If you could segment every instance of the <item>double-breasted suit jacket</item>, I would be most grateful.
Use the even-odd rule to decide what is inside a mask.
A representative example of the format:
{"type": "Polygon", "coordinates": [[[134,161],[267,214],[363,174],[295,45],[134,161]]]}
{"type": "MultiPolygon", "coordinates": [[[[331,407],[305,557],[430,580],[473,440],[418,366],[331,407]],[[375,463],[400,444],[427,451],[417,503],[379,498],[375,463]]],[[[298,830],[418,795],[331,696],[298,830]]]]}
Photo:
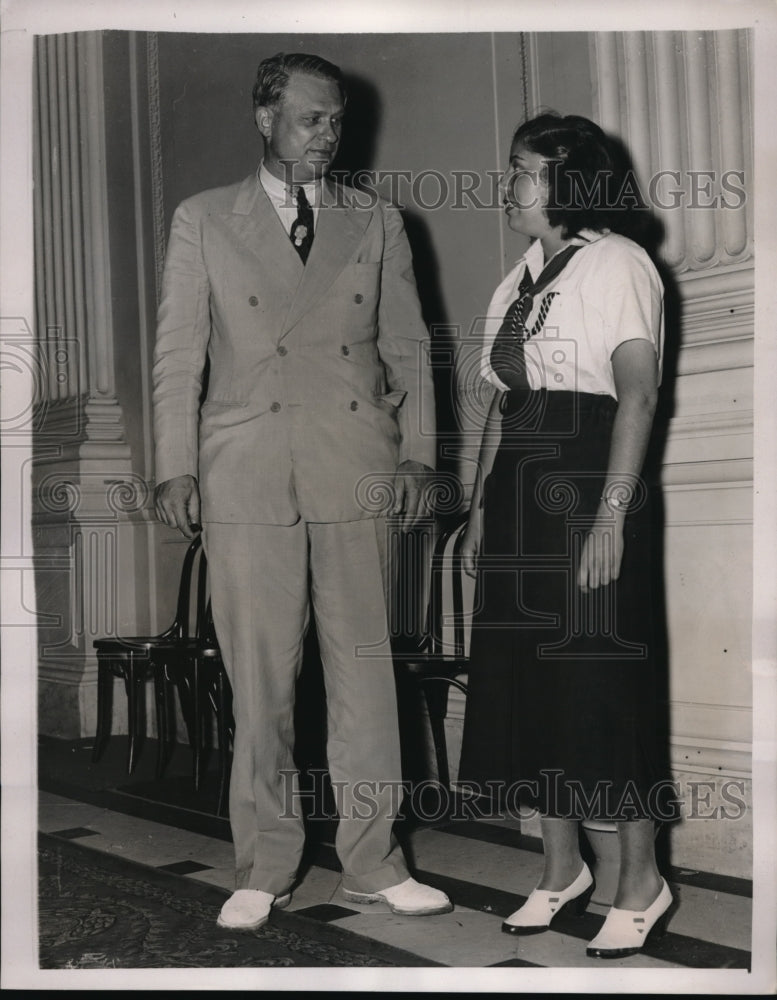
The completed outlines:
{"type": "Polygon", "coordinates": [[[360,501],[360,482],[376,474],[392,475],[400,461],[411,459],[434,466],[434,415],[432,377],[426,352],[427,333],[420,313],[409,247],[398,210],[386,203],[325,181],[311,253],[304,266],[255,174],[240,183],[199,193],[180,204],[173,219],[165,268],[153,373],[157,482],[188,473],[199,480],[203,522],[289,525],[302,520],[328,522],[362,519],[381,512],[360,501]],[[202,399],[206,358],[209,363],[206,397],[202,399]]]}

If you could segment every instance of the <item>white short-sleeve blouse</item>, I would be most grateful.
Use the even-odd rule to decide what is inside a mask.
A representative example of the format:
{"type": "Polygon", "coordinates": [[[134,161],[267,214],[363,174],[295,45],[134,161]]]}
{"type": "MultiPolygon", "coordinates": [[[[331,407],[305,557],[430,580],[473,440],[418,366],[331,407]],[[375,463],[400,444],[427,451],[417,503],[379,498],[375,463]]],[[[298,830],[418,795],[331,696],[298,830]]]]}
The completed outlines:
{"type": "MultiPolygon", "coordinates": [[[[563,390],[609,395],[617,399],[611,360],[614,351],[620,344],[633,339],[647,339],[656,350],[660,383],[663,355],[664,330],[663,317],[663,285],[656,269],[647,253],[633,241],[614,233],[603,234],[585,230],[571,241],[582,245],[557,277],[536,297],[525,325],[530,331],[536,323],[545,302],[545,321],[524,345],[528,381],[532,389],[563,390]]],[[[543,267],[543,253],[539,241],[535,241],[493,294],[483,330],[484,341],[481,362],[481,375],[502,390],[508,389],[491,368],[490,354],[497,333],[527,267],[533,279],[537,279],[543,267]]]]}

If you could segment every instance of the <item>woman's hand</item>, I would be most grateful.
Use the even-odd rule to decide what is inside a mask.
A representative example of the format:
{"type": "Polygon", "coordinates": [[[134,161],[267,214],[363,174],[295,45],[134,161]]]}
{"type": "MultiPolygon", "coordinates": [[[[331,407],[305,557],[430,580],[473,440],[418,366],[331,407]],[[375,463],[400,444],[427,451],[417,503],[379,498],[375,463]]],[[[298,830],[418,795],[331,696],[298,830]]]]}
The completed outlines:
{"type": "Polygon", "coordinates": [[[607,585],[617,579],[620,573],[624,545],[623,538],[623,518],[611,513],[597,516],[591,529],[585,537],[578,574],[578,585],[584,593],[607,585]]]}
{"type": "Polygon", "coordinates": [[[478,513],[474,519],[469,522],[464,534],[460,550],[464,570],[467,575],[474,578],[476,575],[477,563],[481,542],[481,534],[480,517],[478,513]]]}
{"type": "MultiPolygon", "coordinates": [[[[617,392],[618,406],[613,426],[607,474],[602,491],[603,498],[615,494],[621,501],[629,498],[618,496],[624,485],[639,478],[646,451],[656,406],[658,375],[656,351],[651,341],[646,339],[631,339],[620,344],[612,354],[613,375],[617,392]]],[[[608,584],[619,578],[624,545],[623,536],[625,511],[615,509],[602,498],[592,527],[584,541],[577,581],[581,591],[586,592],[608,584]]]]}

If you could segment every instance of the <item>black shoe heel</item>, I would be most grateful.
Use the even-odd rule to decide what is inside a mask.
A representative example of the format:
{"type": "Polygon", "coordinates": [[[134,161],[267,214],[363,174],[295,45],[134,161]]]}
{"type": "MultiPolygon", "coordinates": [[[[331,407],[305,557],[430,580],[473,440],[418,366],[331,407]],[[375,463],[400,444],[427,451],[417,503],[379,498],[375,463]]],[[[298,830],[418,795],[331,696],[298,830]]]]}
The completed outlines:
{"type": "Polygon", "coordinates": [[[583,915],[586,911],[593,895],[596,885],[594,881],[581,895],[570,901],[568,905],[571,911],[574,915],[579,917],[583,915]]]}
{"type": "Polygon", "coordinates": [[[673,901],[668,908],[656,922],[647,935],[647,941],[656,941],[664,938],[667,933],[669,921],[676,911],[679,904],[677,899],[673,899],[673,901]]]}
{"type": "Polygon", "coordinates": [[[581,914],[586,910],[594,889],[594,879],[579,895],[567,900],[556,909],[551,906],[551,901],[558,904],[561,900],[555,896],[557,891],[559,897],[570,890],[574,885],[586,875],[590,877],[590,871],[585,865],[577,878],[566,890],[543,890],[535,889],[526,900],[524,904],[502,924],[502,931],[509,934],[526,935],[536,934],[546,931],[561,913],[566,912],[581,914]],[[526,920],[527,912],[539,919],[537,923],[529,924],[520,923],[521,914],[526,920]],[[510,922],[510,918],[517,918],[517,922],[510,922]],[[535,899],[535,894],[539,896],[539,900],[535,899]]]}
{"type": "MultiPolygon", "coordinates": [[[[607,941],[607,923],[611,921],[623,923],[631,913],[634,925],[645,922],[645,916],[633,911],[620,911],[613,908],[608,915],[600,932],[585,950],[588,957],[611,959],[625,958],[641,952],[644,945],[657,940],[665,935],[668,923],[678,906],[678,899],[672,898],[667,907],[655,921],[645,935],[643,940],[636,941],[633,927],[626,926],[620,928],[614,933],[611,927],[608,944],[617,937],[624,943],[622,947],[613,947],[597,943],[603,936],[607,941]]],[[[662,892],[653,905],[659,903],[662,895],[671,894],[664,880],[662,892]]],[[[646,914],[651,908],[642,912],[646,914]]]]}

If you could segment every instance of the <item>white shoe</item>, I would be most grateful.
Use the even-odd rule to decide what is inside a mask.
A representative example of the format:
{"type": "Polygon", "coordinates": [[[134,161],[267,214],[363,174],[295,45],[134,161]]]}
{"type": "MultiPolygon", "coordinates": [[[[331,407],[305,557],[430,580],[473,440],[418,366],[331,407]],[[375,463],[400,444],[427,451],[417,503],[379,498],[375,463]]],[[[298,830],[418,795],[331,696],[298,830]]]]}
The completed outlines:
{"type": "Polygon", "coordinates": [[[639,911],[611,908],[598,934],[587,946],[586,953],[589,957],[610,958],[628,957],[641,950],[652,931],[655,936],[661,936],[665,931],[673,898],[665,879],[662,879],[662,887],[656,899],[645,911],[639,911]]]}
{"type": "Polygon", "coordinates": [[[594,880],[589,868],[584,864],[580,873],[566,889],[557,891],[534,889],[523,905],[502,923],[502,932],[514,934],[528,934],[539,933],[548,929],[552,921],[568,904],[572,904],[579,916],[585,911],[594,889],[594,880]]]}
{"type": "Polygon", "coordinates": [[[347,901],[366,904],[378,901],[385,902],[393,913],[404,915],[429,915],[446,913],[453,910],[453,904],[444,892],[417,882],[412,877],[401,883],[373,893],[364,893],[343,889],[343,895],[347,901]]]}
{"type": "Polygon", "coordinates": [[[282,908],[287,907],[291,899],[291,893],[276,898],[273,894],[258,890],[242,889],[237,891],[224,903],[216,923],[223,928],[242,930],[253,930],[259,928],[267,922],[272,907],[282,908]]]}

